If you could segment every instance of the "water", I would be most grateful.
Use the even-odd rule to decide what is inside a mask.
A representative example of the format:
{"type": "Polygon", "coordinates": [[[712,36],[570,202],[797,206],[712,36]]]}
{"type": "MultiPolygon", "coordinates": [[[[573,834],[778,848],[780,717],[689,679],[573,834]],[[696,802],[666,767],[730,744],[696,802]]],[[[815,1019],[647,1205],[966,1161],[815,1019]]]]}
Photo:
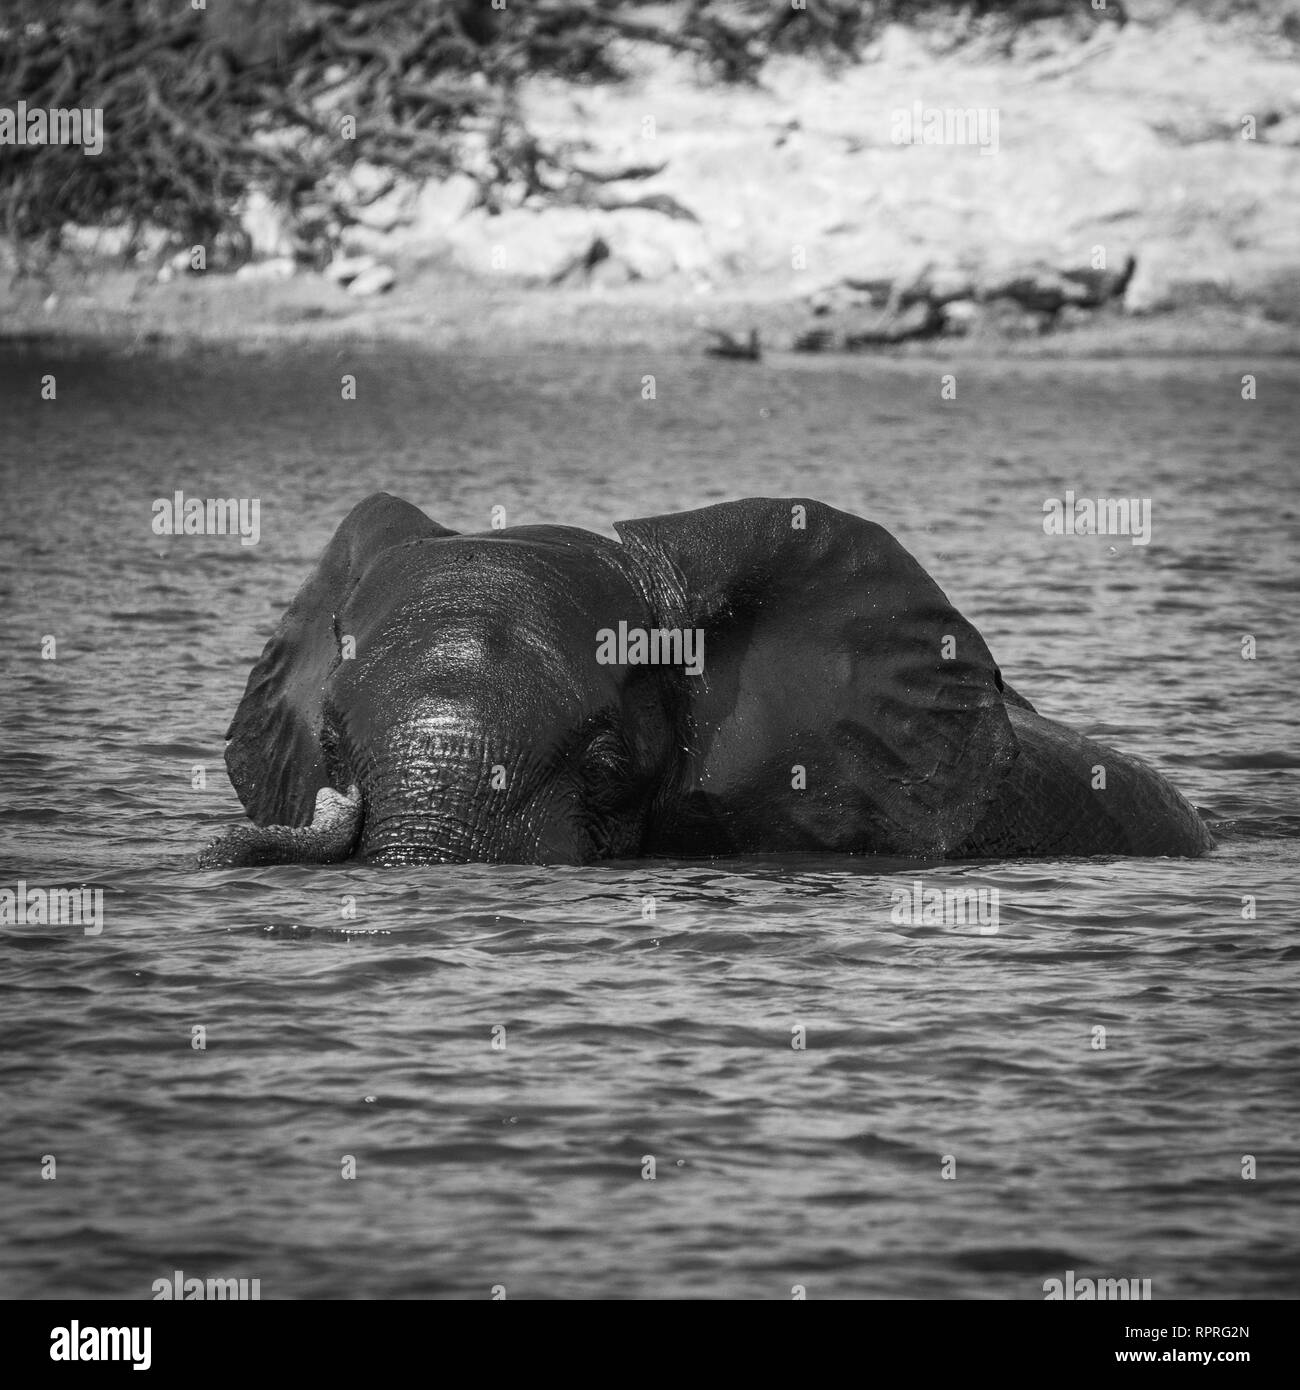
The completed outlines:
{"type": "Polygon", "coordinates": [[[371,351],[307,354],[285,347],[263,357],[0,354],[5,732],[0,758],[1,883],[102,887],[103,934],[26,924],[1,928],[0,1291],[7,1295],[143,1297],[170,1275],[258,1277],[265,1297],[594,1296],[923,1296],[1039,1298],[1049,1277],[1150,1277],[1154,1298],[1300,1293],[1300,1051],[1294,1029],[1297,976],[1297,459],[1300,365],[1284,361],[719,363],[650,355],[456,359],[371,351]],[[345,511],[374,489],[394,491],[456,530],[553,520],[612,533],[612,521],[751,494],[808,495],[887,524],[983,633],[1009,678],[1045,712],[1152,760],[1215,817],[1221,848],[1205,861],[1062,861],[923,866],[829,856],[589,867],[272,868],[198,873],[192,855],[240,814],[221,761],[223,734],[260,646],[345,511]],[[1152,498],[1153,543],[1043,535],[1042,501],[1075,494],[1152,498]],[[176,491],[261,499],[261,541],[153,535],[150,503],[176,491]],[[999,889],[999,932],[892,923],[890,889],[915,882],[999,889]],[[1240,400],[1242,372],[1258,374],[1259,400],[1240,400]],[[940,374],[952,369],[959,398],[940,400],[940,374]],[[343,373],[356,374],[357,400],[339,398],[343,373]]]}

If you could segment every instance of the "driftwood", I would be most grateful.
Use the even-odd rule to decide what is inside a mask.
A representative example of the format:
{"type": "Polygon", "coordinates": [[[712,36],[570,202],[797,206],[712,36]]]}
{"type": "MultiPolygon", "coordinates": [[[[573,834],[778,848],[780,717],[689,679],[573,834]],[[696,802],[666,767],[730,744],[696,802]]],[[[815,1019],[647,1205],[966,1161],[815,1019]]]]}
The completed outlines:
{"type": "Polygon", "coordinates": [[[870,321],[836,331],[820,325],[797,335],[794,346],[797,351],[818,352],[840,347],[849,351],[967,333],[971,323],[987,312],[993,322],[1008,314],[1035,332],[1051,332],[1067,311],[1087,313],[1122,302],[1137,265],[1131,254],[1118,269],[1072,267],[1060,270],[1040,263],[1028,263],[998,271],[978,273],[957,267],[945,268],[932,263],[912,274],[898,277],[850,276],[810,297],[810,310],[817,317],[836,316],[836,296],[842,289],[878,310],[870,321]]]}
{"type": "Polygon", "coordinates": [[[751,328],[746,339],[739,339],[729,331],[709,326],[706,330],[715,341],[705,346],[705,354],[712,357],[731,360],[760,361],[762,357],[762,349],[758,329],[751,328]]]}

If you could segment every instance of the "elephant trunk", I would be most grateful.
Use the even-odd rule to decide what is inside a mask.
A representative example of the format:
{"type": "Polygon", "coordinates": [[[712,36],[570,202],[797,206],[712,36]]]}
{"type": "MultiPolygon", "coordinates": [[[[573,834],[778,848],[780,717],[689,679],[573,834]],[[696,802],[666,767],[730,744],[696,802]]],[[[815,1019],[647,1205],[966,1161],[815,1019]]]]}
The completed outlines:
{"type": "Polygon", "coordinates": [[[354,784],[345,795],[329,787],[318,790],[311,824],[304,827],[244,825],[210,843],[199,857],[199,868],[238,867],[279,863],[327,863],[345,860],[355,852],[360,842],[363,813],[360,789],[354,784]]]}
{"type": "Polygon", "coordinates": [[[366,820],[360,852],[369,861],[391,865],[487,862],[526,863],[583,863],[594,856],[580,829],[579,807],[569,791],[524,769],[521,761],[504,754],[506,762],[496,763],[477,746],[431,748],[416,738],[400,763],[390,759],[375,769],[366,786],[366,820]]]}

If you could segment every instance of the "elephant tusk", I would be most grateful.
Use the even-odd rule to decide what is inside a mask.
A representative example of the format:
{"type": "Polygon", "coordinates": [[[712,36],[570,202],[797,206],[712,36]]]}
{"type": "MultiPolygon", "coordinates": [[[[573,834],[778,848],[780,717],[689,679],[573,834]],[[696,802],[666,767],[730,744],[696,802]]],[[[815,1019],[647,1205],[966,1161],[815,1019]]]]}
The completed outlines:
{"type": "Polygon", "coordinates": [[[199,855],[199,868],[236,867],[287,862],[320,863],[336,862],[350,857],[359,841],[363,814],[362,796],[358,785],[353,784],[345,794],[326,786],[317,792],[311,825],[303,827],[244,825],[210,843],[199,855]]]}

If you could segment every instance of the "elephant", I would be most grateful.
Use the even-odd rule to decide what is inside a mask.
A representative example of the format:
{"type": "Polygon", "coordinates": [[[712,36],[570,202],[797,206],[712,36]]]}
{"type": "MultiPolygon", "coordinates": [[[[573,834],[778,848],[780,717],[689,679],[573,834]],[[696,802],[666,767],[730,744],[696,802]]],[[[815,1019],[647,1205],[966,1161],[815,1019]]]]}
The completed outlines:
{"type": "Polygon", "coordinates": [[[385,865],[497,862],[576,865],[637,856],[705,857],[803,851],[934,859],[1201,854],[1215,845],[1198,811],[1155,769],[1044,717],[1004,679],[985,642],[920,565],[881,525],[807,498],[751,498],[616,524],[617,540],[565,525],[528,525],[464,535],[441,527],[410,503],[379,492],[358,504],[343,521],[256,662],[227,734],[228,775],[252,821],[210,843],[199,859],[205,867],[357,859],[385,865]]]}

